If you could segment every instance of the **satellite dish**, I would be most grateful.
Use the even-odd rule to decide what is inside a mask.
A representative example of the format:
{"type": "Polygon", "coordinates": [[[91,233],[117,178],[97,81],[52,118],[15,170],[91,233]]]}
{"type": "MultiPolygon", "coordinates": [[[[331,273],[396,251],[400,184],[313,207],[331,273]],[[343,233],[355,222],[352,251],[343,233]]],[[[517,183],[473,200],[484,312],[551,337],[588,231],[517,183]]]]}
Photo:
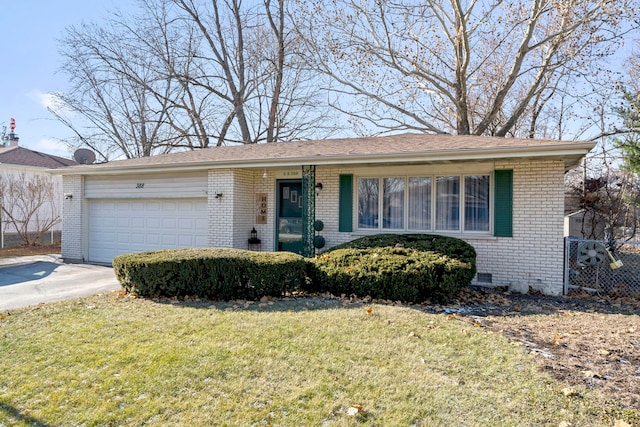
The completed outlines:
{"type": "Polygon", "coordinates": [[[82,164],[91,164],[95,161],[96,157],[94,152],[93,151],[88,149],[80,148],[75,151],[73,156],[77,163],[82,164]]]}

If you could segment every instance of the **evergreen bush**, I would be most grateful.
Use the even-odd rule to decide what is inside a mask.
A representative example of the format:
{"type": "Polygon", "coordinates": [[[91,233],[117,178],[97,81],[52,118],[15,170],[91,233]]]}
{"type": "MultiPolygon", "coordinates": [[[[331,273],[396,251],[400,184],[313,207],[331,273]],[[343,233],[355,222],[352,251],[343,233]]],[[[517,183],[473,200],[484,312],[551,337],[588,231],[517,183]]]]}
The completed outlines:
{"type": "Polygon", "coordinates": [[[435,302],[446,302],[455,297],[461,289],[468,286],[476,273],[475,250],[471,245],[459,239],[444,236],[421,234],[402,235],[390,234],[367,236],[332,248],[312,260],[310,291],[330,292],[336,295],[344,294],[410,302],[422,302],[429,299],[435,302]]]}

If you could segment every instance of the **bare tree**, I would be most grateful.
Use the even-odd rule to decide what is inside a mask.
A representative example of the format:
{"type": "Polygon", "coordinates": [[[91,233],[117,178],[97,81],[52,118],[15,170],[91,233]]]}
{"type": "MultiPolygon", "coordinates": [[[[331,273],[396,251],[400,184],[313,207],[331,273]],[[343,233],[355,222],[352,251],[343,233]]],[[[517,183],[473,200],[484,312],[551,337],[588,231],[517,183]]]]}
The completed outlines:
{"type": "Polygon", "coordinates": [[[61,221],[61,208],[53,178],[49,176],[29,174],[25,172],[18,172],[14,173],[6,173],[0,177],[0,211],[2,218],[3,232],[16,232],[25,245],[33,245],[39,243],[43,234],[51,230],[55,225],[61,221]]]}
{"type": "Polygon", "coordinates": [[[578,97],[588,92],[587,85],[576,83],[584,76],[597,75],[601,61],[613,52],[625,33],[637,27],[636,19],[640,5],[637,0],[602,1],[598,0],[523,0],[514,2],[505,0],[439,1],[417,2],[400,0],[337,0],[327,2],[301,2],[293,12],[301,35],[307,42],[309,64],[332,78],[338,85],[335,106],[357,120],[369,122],[381,131],[414,130],[426,132],[505,136],[535,136],[541,115],[560,95],[578,97]]]}
{"type": "Polygon", "coordinates": [[[140,12],[133,16],[116,13],[107,22],[68,29],[66,38],[62,40],[62,53],[66,60],[63,69],[74,84],[70,93],[58,95],[64,106],[54,112],[57,118],[75,131],[79,142],[98,151],[105,159],[114,153],[128,157],[146,156],[176,149],[193,149],[229,143],[271,142],[317,136],[325,129],[321,124],[328,110],[322,108],[318,93],[311,85],[313,75],[301,66],[296,51],[301,46],[285,17],[285,0],[266,0],[262,5],[244,6],[241,0],[229,0],[208,2],[200,0],[139,0],[140,12]],[[84,128],[75,123],[88,124],[84,128]]]}
{"type": "Polygon", "coordinates": [[[303,47],[297,34],[287,22],[285,8],[287,0],[265,0],[261,6],[243,7],[241,0],[228,0],[203,4],[194,0],[175,0],[176,4],[193,23],[202,41],[196,58],[197,72],[181,76],[182,80],[208,93],[216,94],[222,109],[229,112],[225,120],[224,136],[230,142],[250,143],[283,141],[328,135],[336,129],[333,123],[326,124],[327,112],[315,86],[317,75],[305,69],[299,59],[299,52],[303,47]]]}
{"type": "Polygon", "coordinates": [[[179,31],[164,26],[162,32],[157,30],[158,20],[167,19],[166,7],[143,19],[138,16],[125,17],[116,13],[104,26],[85,23],[78,27],[69,27],[61,43],[64,62],[61,71],[68,75],[72,86],[69,92],[56,94],[61,104],[51,110],[59,120],[73,130],[76,136],[73,146],[87,146],[96,151],[103,160],[121,156],[132,158],[168,152],[185,139],[185,133],[175,127],[175,123],[181,121],[174,112],[177,99],[184,95],[182,88],[166,67],[167,52],[162,52],[162,46],[171,49],[179,43],[179,31]]]}

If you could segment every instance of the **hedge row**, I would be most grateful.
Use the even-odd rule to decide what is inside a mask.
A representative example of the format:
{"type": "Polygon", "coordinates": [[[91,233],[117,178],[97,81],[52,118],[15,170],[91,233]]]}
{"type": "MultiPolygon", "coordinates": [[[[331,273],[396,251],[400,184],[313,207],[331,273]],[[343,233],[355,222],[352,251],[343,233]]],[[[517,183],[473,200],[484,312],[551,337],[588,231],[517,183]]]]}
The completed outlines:
{"type": "Polygon", "coordinates": [[[180,249],[122,255],[115,258],[113,264],[116,276],[125,289],[144,296],[194,296],[213,299],[258,299],[264,296],[280,296],[295,290],[311,292],[330,292],[336,295],[345,294],[411,302],[421,302],[429,298],[439,302],[449,300],[470,283],[475,273],[475,251],[472,246],[461,240],[442,236],[424,235],[384,235],[365,237],[333,248],[310,260],[289,252],[256,252],[234,249],[180,249]]]}
{"type": "Polygon", "coordinates": [[[258,299],[264,296],[279,296],[300,288],[307,278],[307,263],[303,257],[292,253],[284,252],[270,253],[218,248],[186,249],[168,250],[120,255],[113,260],[114,271],[123,288],[143,296],[196,296],[205,298],[229,300],[234,299],[258,299]]]}

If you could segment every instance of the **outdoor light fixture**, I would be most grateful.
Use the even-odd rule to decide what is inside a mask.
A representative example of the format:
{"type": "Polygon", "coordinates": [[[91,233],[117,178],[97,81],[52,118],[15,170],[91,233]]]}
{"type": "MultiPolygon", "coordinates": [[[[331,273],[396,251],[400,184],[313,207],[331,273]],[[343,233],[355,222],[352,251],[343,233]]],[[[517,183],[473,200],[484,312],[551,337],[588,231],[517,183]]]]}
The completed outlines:
{"type": "Polygon", "coordinates": [[[73,195],[72,193],[64,193],[64,200],[65,198],[67,200],[72,199],[73,195]]]}
{"type": "Polygon", "coordinates": [[[315,186],[316,190],[318,190],[318,191],[323,189],[323,184],[321,183],[317,183],[315,186]]]}
{"type": "Polygon", "coordinates": [[[268,178],[268,175],[265,167],[262,177],[264,179],[268,178]]]}
{"type": "Polygon", "coordinates": [[[216,193],[215,198],[218,199],[222,198],[223,196],[223,194],[221,193],[216,193]]]}
{"type": "Polygon", "coordinates": [[[248,240],[250,250],[251,248],[255,249],[255,245],[259,245],[261,244],[261,240],[257,237],[257,232],[254,226],[250,232],[250,237],[248,240]]]}

